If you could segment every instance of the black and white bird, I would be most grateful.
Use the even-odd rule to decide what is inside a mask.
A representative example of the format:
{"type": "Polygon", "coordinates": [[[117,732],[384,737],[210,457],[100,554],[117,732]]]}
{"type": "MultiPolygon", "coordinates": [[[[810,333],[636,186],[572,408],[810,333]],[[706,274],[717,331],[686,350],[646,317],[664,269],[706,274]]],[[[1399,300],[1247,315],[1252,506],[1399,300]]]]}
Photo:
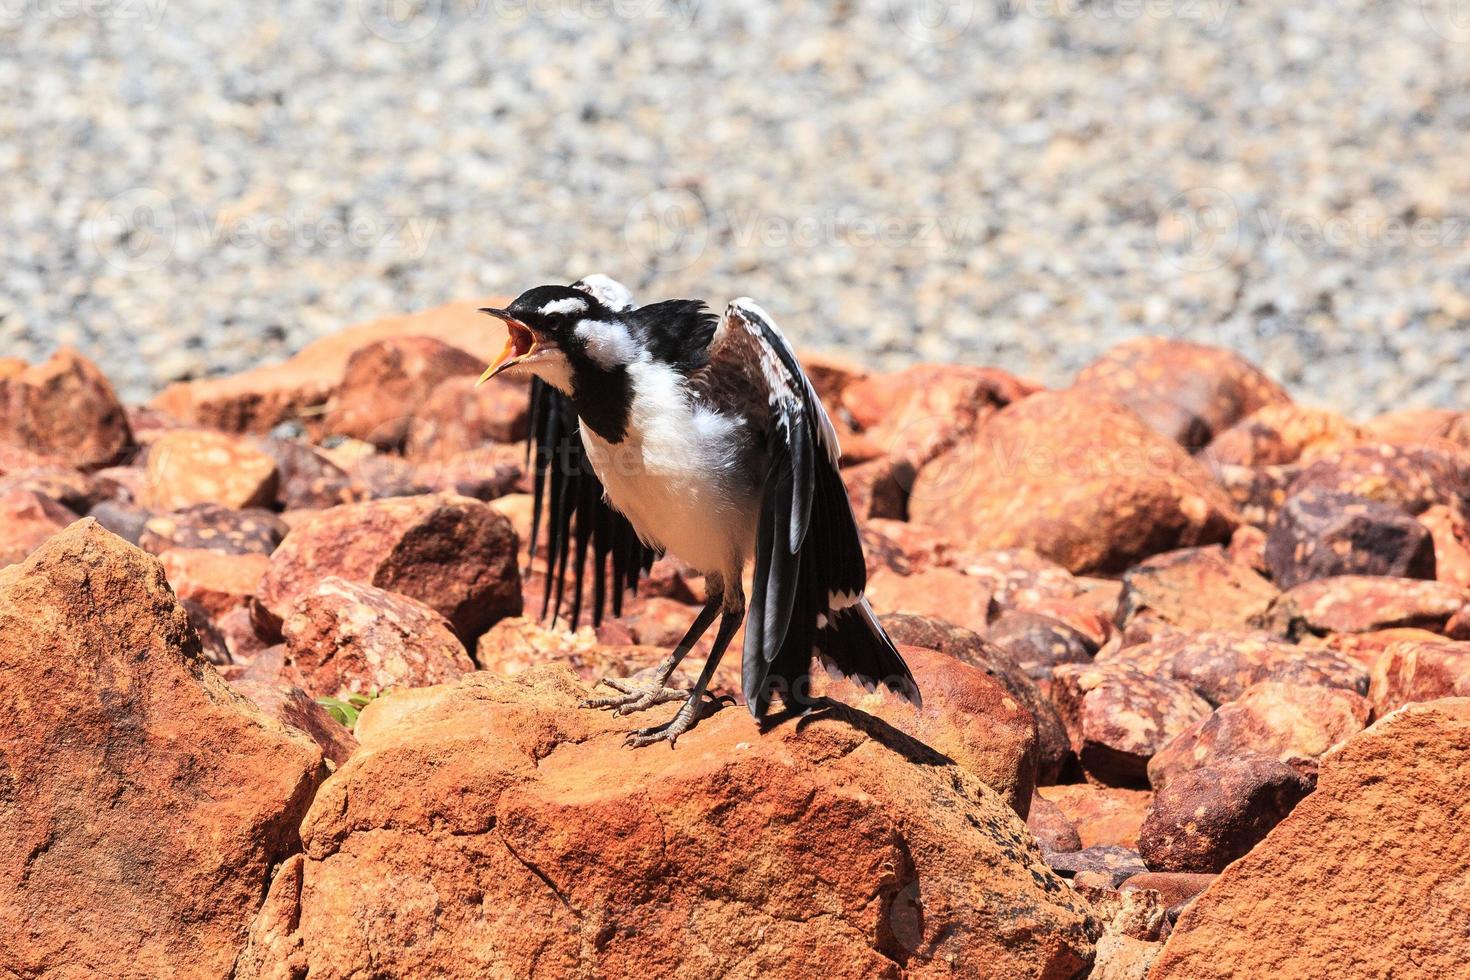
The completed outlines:
{"type": "Polygon", "coordinates": [[[772,317],[749,299],[736,299],[718,319],[700,300],[673,300],[636,307],[627,288],[605,276],[590,276],[570,286],[544,285],[525,291],[505,309],[484,309],[507,324],[508,343],[480,380],[503,374],[533,375],[532,443],[536,477],[532,553],[543,513],[548,517],[548,602],[559,611],[570,565],[573,627],[582,610],[589,557],[593,573],[591,612],[597,622],[610,602],[614,612],[658,552],[672,554],[705,575],[708,593],[704,608],[648,686],[604,678],[617,695],[584,703],[623,714],[678,700],[683,702],[670,722],[630,733],[629,744],[673,743],[701,717],[711,676],[748,611],[742,576],[749,561],[755,564],[742,666],[742,686],[751,714],[761,722],[775,697],[799,711],[814,657],[831,673],[851,676],[871,690],[879,683],[917,706],[921,697],[912,674],[865,599],[866,567],[857,526],[838,468],[839,448],[832,422],[772,317]],[[676,667],[721,613],[716,640],[699,678],[688,691],[667,686],[676,667]]]}

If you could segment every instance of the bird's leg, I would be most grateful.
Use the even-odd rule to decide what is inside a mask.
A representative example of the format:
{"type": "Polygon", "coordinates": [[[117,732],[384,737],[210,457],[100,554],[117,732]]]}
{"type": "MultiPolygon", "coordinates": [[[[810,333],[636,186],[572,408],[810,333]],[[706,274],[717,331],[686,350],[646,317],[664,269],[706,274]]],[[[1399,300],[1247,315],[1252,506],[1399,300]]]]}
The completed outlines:
{"type": "Polygon", "coordinates": [[[624,744],[631,747],[642,747],[660,741],[667,741],[672,749],[677,738],[689,730],[704,714],[708,705],[703,696],[722,657],[744,618],[745,611],[743,597],[737,597],[738,608],[732,607],[727,597],[726,608],[713,647],[701,673],[674,717],[666,724],[629,732],[624,744]]]}
{"type": "Polygon", "coordinates": [[[679,644],[658,666],[652,684],[645,686],[634,685],[628,681],[604,677],[599,682],[620,693],[616,696],[587,699],[581,702],[581,707],[609,709],[620,715],[633,713],[667,702],[684,699],[688,692],[666,686],[675,669],[710,626],[721,608],[722,598],[718,590],[711,588],[711,596],[679,644]]]}

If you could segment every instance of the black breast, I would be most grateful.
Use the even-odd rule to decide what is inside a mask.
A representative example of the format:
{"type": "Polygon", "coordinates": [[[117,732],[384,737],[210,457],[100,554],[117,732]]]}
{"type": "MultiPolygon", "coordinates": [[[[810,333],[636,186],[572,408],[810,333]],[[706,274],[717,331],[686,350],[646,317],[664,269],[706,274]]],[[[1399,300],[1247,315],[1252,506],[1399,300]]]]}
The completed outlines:
{"type": "Polygon", "coordinates": [[[573,404],[581,420],[602,439],[611,444],[623,442],[627,432],[633,399],[632,382],[626,369],[621,367],[611,370],[602,370],[590,365],[575,365],[573,375],[574,391],[573,404]]]}

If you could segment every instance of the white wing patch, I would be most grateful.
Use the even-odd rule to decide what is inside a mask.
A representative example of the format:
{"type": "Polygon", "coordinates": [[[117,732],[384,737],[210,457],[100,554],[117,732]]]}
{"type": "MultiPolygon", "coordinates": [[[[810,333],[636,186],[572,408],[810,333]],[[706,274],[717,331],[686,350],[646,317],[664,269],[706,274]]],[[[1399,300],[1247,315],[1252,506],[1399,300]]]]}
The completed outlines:
{"type": "MultiPolygon", "coordinates": [[[[840,447],[836,431],[809,378],[798,368],[797,377],[790,377],[791,373],[778,355],[762,359],[762,368],[774,399],[784,392],[796,397],[800,394],[794,386],[800,385],[818,421],[817,441],[823,448],[834,466],[839,465],[840,447]]],[[[740,297],[731,302],[716,331],[716,339],[720,338],[727,327],[727,320],[732,312],[748,322],[760,323],[774,338],[773,342],[757,334],[763,345],[770,346],[777,343],[794,364],[799,364],[789,342],[770,315],[750,297],[740,297]]]]}
{"type": "Polygon", "coordinates": [[[575,329],[576,335],[584,342],[588,356],[601,367],[608,370],[621,366],[626,366],[641,360],[640,349],[623,323],[597,320],[581,320],[575,329]]]}

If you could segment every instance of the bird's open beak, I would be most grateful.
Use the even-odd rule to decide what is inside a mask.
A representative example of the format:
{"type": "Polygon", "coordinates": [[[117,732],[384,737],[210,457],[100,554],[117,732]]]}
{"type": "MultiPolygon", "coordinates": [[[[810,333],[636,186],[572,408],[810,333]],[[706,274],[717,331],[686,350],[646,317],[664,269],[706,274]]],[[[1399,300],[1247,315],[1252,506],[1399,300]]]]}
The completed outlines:
{"type": "Polygon", "coordinates": [[[529,327],[507,311],[493,308],[481,308],[481,312],[502,320],[507,326],[507,343],[495,362],[489,366],[476,383],[477,387],[515,365],[524,363],[553,346],[544,341],[529,327]]]}

